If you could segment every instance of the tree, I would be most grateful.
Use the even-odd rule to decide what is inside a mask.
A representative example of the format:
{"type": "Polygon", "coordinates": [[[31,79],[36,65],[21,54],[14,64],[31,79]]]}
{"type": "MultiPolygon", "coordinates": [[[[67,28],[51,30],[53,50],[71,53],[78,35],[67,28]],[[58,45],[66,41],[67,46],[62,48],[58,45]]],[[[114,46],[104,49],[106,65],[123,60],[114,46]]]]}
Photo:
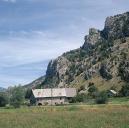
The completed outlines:
{"type": "Polygon", "coordinates": [[[18,108],[23,104],[24,100],[24,94],[25,96],[23,87],[19,86],[16,86],[11,89],[10,103],[10,104],[16,108],[18,108]]]}
{"type": "Polygon", "coordinates": [[[30,98],[32,94],[32,89],[30,88],[28,88],[25,93],[25,99],[30,99],[30,98]]]}
{"type": "Polygon", "coordinates": [[[7,96],[5,92],[0,92],[0,107],[6,107],[4,106],[8,103],[8,99],[7,96]]]}
{"type": "Polygon", "coordinates": [[[25,93],[25,99],[31,101],[26,105],[35,105],[36,104],[36,100],[32,92],[32,89],[30,88],[28,88],[25,93]]]}
{"type": "Polygon", "coordinates": [[[129,96],[129,84],[125,84],[127,85],[122,86],[121,90],[119,91],[119,95],[122,96],[129,96]]]}
{"type": "Polygon", "coordinates": [[[78,89],[78,93],[79,92],[83,90],[84,91],[85,90],[85,86],[83,85],[79,87],[81,88],[78,89]]]}
{"type": "Polygon", "coordinates": [[[83,102],[87,99],[87,95],[83,93],[81,94],[78,93],[76,96],[77,97],[73,97],[70,102],[73,103],[79,102],[83,102]]]}
{"type": "Polygon", "coordinates": [[[106,92],[104,91],[100,92],[99,92],[96,97],[95,100],[96,103],[99,104],[103,104],[107,103],[108,99],[108,96],[106,92]]]}
{"type": "Polygon", "coordinates": [[[88,93],[91,97],[95,98],[96,94],[98,91],[97,87],[95,87],[94,83],[89,83],[89,84],[88,88],[89,86],[88,93]]]}
{"type": "Polygon", "coordinates": [[[35,95],[31,95],[30,100],[30,105],[35,105],[36,104],[36,100],[34,96],[35,95]]]}

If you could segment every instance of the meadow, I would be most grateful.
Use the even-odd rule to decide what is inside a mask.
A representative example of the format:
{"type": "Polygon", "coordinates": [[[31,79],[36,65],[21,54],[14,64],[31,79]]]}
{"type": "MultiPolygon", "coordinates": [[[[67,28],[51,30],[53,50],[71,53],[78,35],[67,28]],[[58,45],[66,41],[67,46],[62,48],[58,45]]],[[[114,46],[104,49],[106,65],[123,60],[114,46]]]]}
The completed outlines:
{"type": "Polygon", "coordinates": [[[129,128],[129,106],[128,99],[124,99],[124,102],[123,100],[119,98],[115,100],[111,98],[109,104],[103,105],[88,105],[84,104],[63,106],[57,106],[31,107],[22,107],[19,109],[13,109],[1,108],[0,111],[0,128],[129,128]]]}

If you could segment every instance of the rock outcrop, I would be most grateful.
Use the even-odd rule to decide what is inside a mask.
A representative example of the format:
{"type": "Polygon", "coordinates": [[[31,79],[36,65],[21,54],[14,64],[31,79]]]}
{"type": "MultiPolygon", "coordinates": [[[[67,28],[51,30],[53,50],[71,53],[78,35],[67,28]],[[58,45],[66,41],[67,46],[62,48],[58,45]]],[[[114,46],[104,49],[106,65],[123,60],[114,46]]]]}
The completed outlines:
{"type": "Polygon", "coordinates": [[[125,37],[128,37],[129,35],[129,12],[126,13],[122,14],[121,14],[114,16],[108,17],[106,18],[104,30],[102,32],[104,35],[106,39],[115,39],[113,40],[118,39],[125,37]]]}
{"type": "Polygon", "coordinates": [[[124,61],[128,62],[129,58],[129,12],[126,13],[110,17],[107,18],[105,22],[105,26],[103,30],[102,31],[92,28],[89,31],[89,35],[85,36],[85,40],[84,44],[81,48],[65,53],[61,56],[54,60],[50,61],[50,62],[47,69],[45,79],[40,86],[45,87],[55,86],[58,87],[79,87],[83,85],[88,85],[89,82],[93,82],[99,88],[104,89],[108,89],[113,86],[117,87],[119,89],[121,85],[128,81],[127,77],[129,76],[128,72],[129,68],[126,64],[122,65],[123,61],[124,61]]]}
{"type": "Polygon", "coordinates": [[[86,35],[85,37],[85,41],[83,47],[85,49],[87,49],[89,46],[94,45],[99,41],[101,40],[101,32],[98,30],[94,28],[90,28],[92,29],[89,29],[89,35],[86,35]]]}

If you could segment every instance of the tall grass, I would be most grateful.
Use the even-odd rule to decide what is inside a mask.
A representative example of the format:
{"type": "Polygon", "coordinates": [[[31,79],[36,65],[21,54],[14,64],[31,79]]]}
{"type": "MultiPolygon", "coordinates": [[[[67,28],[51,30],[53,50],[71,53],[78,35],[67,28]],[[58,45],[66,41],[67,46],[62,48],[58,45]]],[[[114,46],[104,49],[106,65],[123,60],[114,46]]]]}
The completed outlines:
{"type": "Polygon", "coordinates": [[[66,106],[48,107],[35,107],[16,109],[0,109],[0,128],[129,128],[129,106],[127,105],[88,105],[90,106],[85,105],[81,105],[79,106],[66,106]]]}

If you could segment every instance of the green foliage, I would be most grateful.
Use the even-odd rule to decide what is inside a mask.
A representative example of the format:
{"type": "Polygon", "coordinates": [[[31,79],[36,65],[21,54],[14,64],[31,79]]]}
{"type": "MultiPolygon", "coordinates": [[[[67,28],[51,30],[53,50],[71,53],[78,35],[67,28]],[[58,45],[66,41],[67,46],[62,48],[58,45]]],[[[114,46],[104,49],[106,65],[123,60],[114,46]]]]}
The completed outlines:
{"type": "Polygon", "coordinates": [[[83,93],[79,94],[79,93],[75,96],[77,97],[72,98],[70,102],[73,103],[80,102],[84,102],[87,97],[87,95],[83,93]]]}
{"type": "Polygon", "coordinates": [[[96,51],[100,54],[99,61],[101,61],[105,59],[110,57],[111,51],[111,46],[112,48],[114,44],[112,39],[104,40],[104,39],[100,41],[101,42],[96,43],[95,48],[96,46],[96,51]]]}
{"type": "Polygon", "coordinates": [[[90,97],[95,98],[96,95],[98,91],[97,87],[95,87],[94,83],[89,83],[89,84],[88,88],[89,86],[88,92],[89,96],[92,96],[90,97]]]}
{"type": "Polygon", "coordinates": [[[86,57],[87,54],[86,50],[81,49],[80,52],[80,57],[82,58],[86,57]]]}
{"type": "Polygon", "coordinates": [[[101,76],[107,80],[113,79],[112,78],[112,76],[108,71],[106,67],[106,65],[102,65],[99,71],[101,76]]]}
{"type": "Polygon", "coordinates": [[[95,59],[92,61],[92,65],[95,65],[97,62],[95,59]]]}
{"type": "Polygon", "coordinates": [[[88,71],[86,72],[85,73],[84,79],[86,80],[89,80],[92,76],[88,71]]]}
{"type": "Polygon", "coordinates": [[[122,30],[124,37],[125,37],[129,36],[129,19],[125,19],[127,20],[124,19],[124,21],[123,24],[124,22],[122,30]]]}
{"type": "Polygon", "coordinates": [[[108,97],[107,92],[103,91],[102,92],[98,92],[97,97],[96,95],[95,102],[98,104],[104,104],[108,102],[108,97]]]}
{"type": "Polygon", "coordinates": [[[35,95],[31,95],[30,99],[30,103],[31,105],[35,105],[36,104],[36,100],[34,96],[35,95]]]}
{"type": "Polygon", "coordinates": [[[19,86],[16,86],[11,89],[10,103],[10,104],[16,108],[18,108],[23,104],[25,95],[23,87],[19,86]]]}
{"type": "Polygon", "coordinates": [[[73,62],[77,61],[81,61],[85,58],[88,57],[89,51],[87,50],[85,50],[81,48],[76,50],[71,50],[71,51],[63,55],[70,61],[73,62]]]}
{"type": "Polygon", "coordinates": [[[120,54],[123,60],[127,59],[127,56],[129,54],[123,51],[120,53],[120,54]]]}
{"type": "Polygon", "coordinates": [[[68,84],[74,80],[74,75],[70,73],[68,77],[67,82],[68,84]]]}
{"type": "Polygon", "coordinates": [[[97,91],[97,89],[94,84],[95,83],[91,83],[90,81],[88,88],[89,86],[88,92],[91,93],[97,91]]]}
{"type": "Polygon", "coordinates": [[[8,105],[8,98],[6,93],[4,92],[0,92],[0,107],[5,107],[6,105],[7,103],[8,105]]]}
{"type": "Polygon", "coordinates": [[[81,88],[78,89],[78,93],[79,92],[83,90],[84,91],[85,90],[85,86],[83,85],[79,87],[81,88]]]}
{"type": "Polygon", "coordinates": [[[66,54],[65,55],[68,60],[72,62],[74,62],[78,59],[76,58],[80,58],[80,51],[79,53],[80,49],[76,49],[78,50],[72,50],[66,54]]]}
{"type": "Polygon", "coordinates": [[[25,93],[25,99],[30,99],[30,98],[32,94],[32,89],[30,88],[28,88],[25,93]]]}
{"type": "Polygon", "coordinates": [[[70,67],[69,73],[70,72],[71,73],[75,73],[76,69],[76,65],[74,64],[73,63],[70,67]]]}
{"type": "Polygon", "coordinates": [[[92,86],[87,90],[89,91],[87,92],[92,93],[98,90],[97,89],[94,85],[92,86]]]}
{"type": "Polygon", "coordinates": [[[129,84],[125,84],[127,85],[122,86],[121,90],[119,92],[120,97],[121,96],[126,96],[124,97],[129,96],[129,84]]]}
{"type": "Polygon", "coordinates": [[[124,59],[119,65],[118,70],[118,74],[121,78],[123,80],[127,82],[129,82],[129,71],[128,73],[129,66],[129,62],[126,62],[124,59]]]}

